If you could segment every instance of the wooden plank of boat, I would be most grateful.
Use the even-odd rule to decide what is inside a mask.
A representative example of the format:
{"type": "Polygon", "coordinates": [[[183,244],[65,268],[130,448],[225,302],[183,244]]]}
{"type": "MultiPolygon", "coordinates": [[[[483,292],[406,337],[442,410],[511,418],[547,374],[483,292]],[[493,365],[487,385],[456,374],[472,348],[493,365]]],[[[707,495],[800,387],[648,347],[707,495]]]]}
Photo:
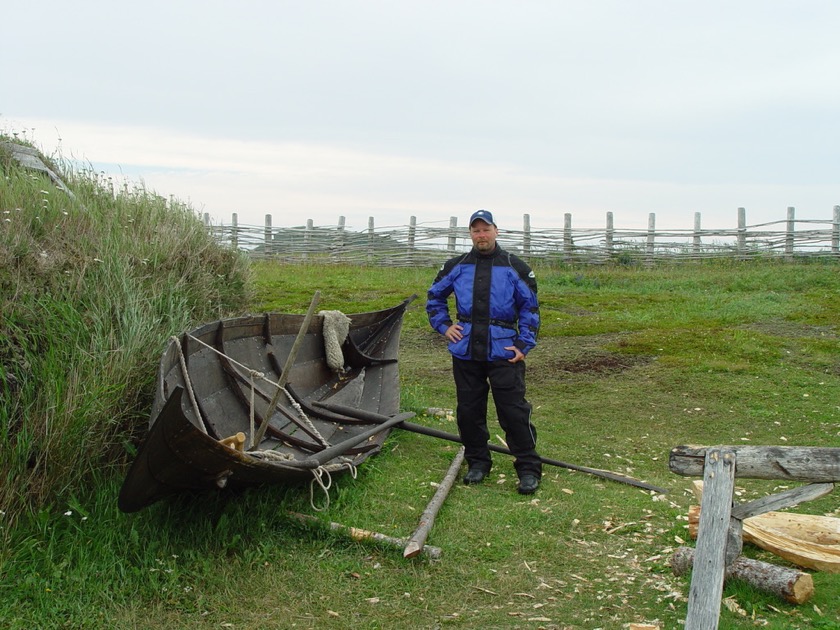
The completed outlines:
{"type": "MultiPolygon", "coordinates": [[[[181,492],[270,483],[297,485],[313,478],[313,463],[317,461],[319,470],[332,474],[348,471],[379,451],[391,428],[370,431],[373,422],[359,422],[357,418],[309,416],[291,394],[281,396],[275,409],[269,409],[284,361],[300,331],[304,316],[289,314],[268,314],[226,319],[204,325],[170,341],[160,360],[149,431],[128,473],[119,496],[119,509],[128,512],[139,510],[168,495],[181,492]],[[243,432],[249,438],[267,421],[266,438],[254,452],[238,450],[229,438],[243,432]]],[[[348,315],[351,327],[343,345],[345,365],[338,373],[326,363],[323,316],[313,316],[287,376],[297,398],[304,400],[307,408],[319,401],[332,402],[389,418],[398,416],[400,404],[398,351],[403,315],[414,296],[389,309],[348,315]]]]}
{"type": "MultiPolygon", "coordinates": [[[[789,512],[779,512],[772,511],[744,519],[743,524],[743,536],[744,540],[783,558],[800,567],[833,573],[840,573],[840,518],[789,512]]],[[[689,532],[692,537],[696,537],[700,511],[699,506],[692,506],[689,511],[689,532]]],[[[693,491],[698,500],[702,493],[702,482],[696,480],[693,484],[693,491]]]]}

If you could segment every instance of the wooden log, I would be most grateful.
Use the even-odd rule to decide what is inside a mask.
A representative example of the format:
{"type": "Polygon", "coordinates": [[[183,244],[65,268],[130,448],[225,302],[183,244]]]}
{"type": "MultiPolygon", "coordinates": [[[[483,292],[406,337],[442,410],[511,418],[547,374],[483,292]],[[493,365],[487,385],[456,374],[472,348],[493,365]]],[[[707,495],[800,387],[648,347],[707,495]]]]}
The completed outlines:
{"type": "Polygon", "coordinates": [[[712,448],[705,451],[704,476],[704,491],[694,567],[689,592],[685,630],[716,630],[719,617],[725,570],[727,566],[726,557],[736,459],[732,451],[725,448],[712,448]]]}
{"type": "MultiPolygon", "coordinates": [[[[403,538],[399,538],[380,533],[348,526],[333,522],[325,522],[314,517],[290,511],[289,516],[305,524],[318,525],[326,525],[330,530],[345,534],[355,541],[373,541],[384,544],[388,546],[404,549],[408,541],[403,538]]],[[[432,559],[439,559],[442,553],[441,548],[428,545],[425,545],[420,552],[432,559]]]]}
{"type": "Polygon", "coordinates": [[[404,557],[409,558],[415,557],[423,550],[426,539],[434,523],[436,516],[439,511],[453,484],[464,458],[465,449],[463,445],[459,450],[437,490],[421,516],[418,527],[410,537],[404,551],[404,557]]]}
{"type": "MultiPolygon", "coordinates": [[[[743,580],[758,589],[776,595],[788,602],[795,604],[801,604],[808,601],[814,595],[814,587],[811,575],[797,570],[743,557],[736,559],[728,568],[725,573],[725,579],[733,578],[743,580]]],[[[692,567],[696,552],[690,547],[678,547],[671,559],[671,567],[675,576],[681,576],[687,573],[692,567]]]]}
{"type": "MultiPolygon", "coordinates": [[[[735,477],[757,479],[802,481],[827,483],[840,481],[840,448],[829,447],[767,446],[725,446],[734,452],[738,463],[735,477]]],[[[685,445],[672,448],[669,458],[669,467],[672,472],[684,476],[702,476],[706,451],[713,447],[685,445]]]]}

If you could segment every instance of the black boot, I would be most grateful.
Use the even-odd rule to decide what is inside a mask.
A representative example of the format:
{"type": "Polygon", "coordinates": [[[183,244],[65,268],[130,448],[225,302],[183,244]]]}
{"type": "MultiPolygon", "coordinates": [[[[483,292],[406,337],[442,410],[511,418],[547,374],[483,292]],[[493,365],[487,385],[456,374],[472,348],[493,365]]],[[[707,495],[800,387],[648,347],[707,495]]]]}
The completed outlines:
{"type": "Polygon", "coordinates": [[[487,476],[488,472],[480,468],[476,467],[471,467],[466,474],[463,479],[463,483],[466,485],[471,485],[480,483],[487,476]]]}
{"type": "Polygon", "coordinates": [[[525,474],[520,478],[518,487],[517,488],[518,493],[525,495],[529,495],[535,493],[538,488],[540,483],[540,479],[533,475],[525,474]]]}

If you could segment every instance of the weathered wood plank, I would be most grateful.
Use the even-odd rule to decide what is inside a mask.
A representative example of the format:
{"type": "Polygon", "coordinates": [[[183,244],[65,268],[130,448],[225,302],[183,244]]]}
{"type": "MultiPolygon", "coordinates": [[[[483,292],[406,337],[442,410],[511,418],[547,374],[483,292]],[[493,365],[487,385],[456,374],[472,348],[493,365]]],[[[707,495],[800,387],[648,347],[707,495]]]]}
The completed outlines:
{"type": "MultiPolygon", "coordinates": [[[[771,593],[793,604],[801,604],[811,599],[814,593],[813,579],[811,575],[797,570],[743,557],[739,557],[725,572],[725,579],[735,578],[745,581],[760,590],[771,593]]],[[[690,570],[696,555],[694,550],[688,547],[681,547],[676,550],[671,559],[671,567],[675,576],[682,576],[690,570]]]]}
{"type": "Polygon", "coordinates": [[[834,488],[834,483],[818,483],[794,488],[772,495],[734,506],[732,510],[732,517],[742,520],[771,511],[780,510],[795,506],[801,503],[820,498],[832,492],[834,488]]]}
{"type": "Polygon", "coordinates": [[[827,447],[775,446],[719,446],[711,447],[703,446],[683,445],[672,448],[669,458],[669,467],[672,472],[684,476],[702,476],[704,463],[707,450],[725,448],[733,451],[737,459],[736,477],[760,479],[802,481],[822,483],[840,482],[840,448],[827,447]]]}
{"type": "Polygon", "coordinates": [[[725,570],[725,558],[735,477],[736,457],[731,449],[724,447],[705,449],[705,461],[703,469],[704,486],[699,529],[690,589],[685,630],[717,630],[725,570]]]}

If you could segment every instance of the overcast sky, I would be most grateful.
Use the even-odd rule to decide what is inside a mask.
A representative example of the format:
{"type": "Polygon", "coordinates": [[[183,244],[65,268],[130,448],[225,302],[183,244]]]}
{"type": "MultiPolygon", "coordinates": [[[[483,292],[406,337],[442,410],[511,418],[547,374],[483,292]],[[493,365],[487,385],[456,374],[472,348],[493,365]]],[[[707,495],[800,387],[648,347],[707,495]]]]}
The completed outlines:
{"type": "Polygon", "coordinates": [[[332,225],[345,215],[348,227],[406,225],[413,214],[420,223],[446,222],[455,215],[462,225],[475,208],[493,209],[501,227],[521,228],[523,214],[530,214],[533,228],[562,227],[564,213],[572,213],[574,227],[603,227],[607,210],[614,213],[616,228],[646,226],[649,212],[656,212],[658,227],[691,229],[697,211],[705,228],[734,228],[739,206],[746,208],[748,225],[785,220],[787,206],[795,206],[797,218],[829,220],[840,199],[840,1],[739,0],[692,2],[673,0],[510,0],[270,1],[146,0],[142,2],[40,1],[4,3],[0,49],[0,130],[24,135],[43,148],[131,178],[165,196],[174,195],[226,225],[237,211],[240,224],[261,224],[272,213],[274,225],[332,225]]]}

